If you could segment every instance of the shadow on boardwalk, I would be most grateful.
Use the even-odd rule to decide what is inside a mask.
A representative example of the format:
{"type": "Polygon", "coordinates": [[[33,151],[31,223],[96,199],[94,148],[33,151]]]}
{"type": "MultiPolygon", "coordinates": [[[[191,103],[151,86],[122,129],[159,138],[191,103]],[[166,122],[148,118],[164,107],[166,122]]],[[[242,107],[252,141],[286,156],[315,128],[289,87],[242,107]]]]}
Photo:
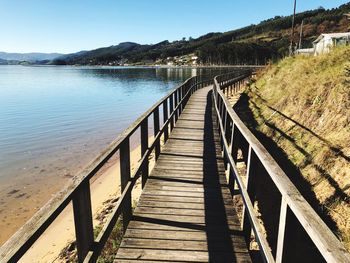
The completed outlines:
{"type": "Polygon", "coordinates": [[[149,177],[117,254],[115,262],[146,261],[167,262],[252,262],[241,230],[240,225],[226,181],[224,164],[222,159],[218,131],[214,122],[210,89],[208,88],[199,91],[192,96],[163,149],[157,162],[149,177]]]}
{"type": "Polygon", "coordinates": [[[212,98],[211,91],[207,97],[207,102],[205,114],[203,158],[203,178],[204,192],[205,214],[206,231],[209,255],[209,262],[220,262],[222,259],[222,252],[226,255],[233,255],[227,257],[227,262],[236,262],[233,251],[231,237],[226,215],[226,211],[220,185],[219,174],[217,163],[217,154],[216,149],[218,141],[215,142],[212,98]],[[216,239],[217,235],[221,237],[222,251],[217,251],[215,249],[217,240],[216,239]],[[218,226],[216,228],[211,226],[218,226]]]}

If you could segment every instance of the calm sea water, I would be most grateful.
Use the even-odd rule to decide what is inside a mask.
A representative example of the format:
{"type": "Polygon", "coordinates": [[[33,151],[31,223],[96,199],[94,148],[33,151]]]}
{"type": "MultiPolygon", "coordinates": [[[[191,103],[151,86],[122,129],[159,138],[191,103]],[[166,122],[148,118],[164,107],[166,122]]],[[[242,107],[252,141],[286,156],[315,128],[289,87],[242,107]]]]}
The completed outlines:
{"type": "Polygon", "coordinates": [[[46,175],[52,175],[63,176],[68,173],[75,172],[73,168],[81,168],[101,151],[127,127],[152,105],[169,91],[189,77],[196,75],[208,73],[209,69],[173,68],[91,67],[53,67],[0,66],[0,184],[24,177],[42,177],[46,175]]]}

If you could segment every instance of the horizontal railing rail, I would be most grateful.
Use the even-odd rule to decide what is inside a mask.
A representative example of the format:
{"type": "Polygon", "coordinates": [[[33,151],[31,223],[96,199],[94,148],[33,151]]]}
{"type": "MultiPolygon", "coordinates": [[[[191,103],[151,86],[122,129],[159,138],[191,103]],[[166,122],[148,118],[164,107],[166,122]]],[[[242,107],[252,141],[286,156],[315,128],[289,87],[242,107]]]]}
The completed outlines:
{"type": "Polygon", "coordinates": [[[141,177],[142,188],[145,184],[149,173],[149,155],[154,151],[156,160],[160,154],[161,137],[163,136],[165,144],[177,120],[191,95],[198,89],[212,84],[213,76],[196,76],[190,78],[159,101],[147,111],[129,127],[101,154],[78,175],[74,177],[72,183],[60,192],[43,207],[0,248],[0,262],[17,262],[72,201],[73,207],[73,212],[78,260],[80,262],[95,262],[100,254],[118,219],[122,214],[124,231],[132,215],[132,205],[131,192],[137,180],[141,177]],[[119,150],[121,195],[96,239],[93,231],[90,184],[90,180],[119,150]],[[130,137],[140,128],[141,158],[135,171],[131,175],[130,162],[130,137]],[[148,123],[151,115],[153,118],[154,141],[149,145],[148,123]],[[160,119],[160,111],[162,111],[162,123],[160,119]]]}
{"type": "Polygon", "coordinates": [[[222,146],[223,155],[229,177],[228,185],[234,195],[235,185],[237,186],[242,197],[244,206],[242,220],[242,230],[249,245],[252,230],[259,245],[261,256],[265,262],[284,262],[287,260],[286,253],[298,253],[298,251],[287,251],[292,248],[289,244],[293,243],[291,232],[296,231],[292,218],[296,218],[306,234],[311,240],[326,262],[350,262],[350,256],[342,244],[303,197],[285,173],[264,147],[241,120],[232,107],[225,94],[229,94],[238,90],[242,87],[244,83],[250,79],[251,72],[247,71],[238,73],[221,75],[214,78],[213,97],[218,123],[222,146]],[[280,200],[274,200],[272,201],[278,205],[280,201],[279,223],[278,228],[276,249],[274,255],[259,222],[257,214],[254,208],[255,198],[255,188],[254,183],[263,172],[267,173],[278,190],[280,194],[280,200]],[[241,149],[246,167],[246,177],[244,181],[237,168],[238,149],[241,149]]]}

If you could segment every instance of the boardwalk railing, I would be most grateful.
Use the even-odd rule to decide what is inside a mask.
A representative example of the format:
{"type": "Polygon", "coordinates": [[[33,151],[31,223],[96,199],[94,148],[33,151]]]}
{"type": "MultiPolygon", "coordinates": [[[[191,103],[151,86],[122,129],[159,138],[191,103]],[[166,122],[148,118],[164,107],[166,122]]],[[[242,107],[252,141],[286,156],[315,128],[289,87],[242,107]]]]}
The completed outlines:
{"type": "Polygon", "coordinates": [[[212,84],[212,77],[199,77],[195,76],[187,80],[154,105],[127,129],[99,156],[82,172],[73,180],[72,184],[62,191],[48,203],[0,248],[0,262],[17,262],[72,201],[78,258],[78,262],[95,262],[100,254],[118,219],[122,215],[125,230],[132,214],[132,201],[131,194],[136,182],[142,176],[142,188],[145,184],[149,173],[149,157],[154,150],[156,160],[160,153],[161,136],[165,143],[178,118],[192,93],[198,89],[212,84]],[[121,195],[117,203],[103,227],[98,236],[94,239],[90,184],[90,179],[119,151],[120,160],[121,195]],[[141,152],[141,159],[132,176],[130,166],[130,137],[138,130],[140,130],[141,152]],[[148,127],[149,118],[153,119],[154,139],[150,146],[149,140],[148,127]],[[160,119],[160,112],[162,112],[162,123],[160,119]]]}
{"type": "Polygon", "coordinates": [[[219,129],[222,143],[223,155],[224,160],[227,165],[229,177],[229,186],[233,194],[236,184],[242,197],[244,205],[242,224],[242,229],[248,244],[250,243],[251,231],[253,231],[255,238],[259,245],[260,252],[265,262],[284,262],[288,259],[286,254],[294,254],[299,252],[293,250],[294,241],[291,237],[295,227],[295,218],[297,220],[320,253],[326,262],[350,262],[350,255],[341,243],[303,197],[293,184],[288,177],[268,152],[241,120],[233,109],[225,95],[239,89],[245,81],[249,79],[251,74],[250,72],[227,74],[218,76],[214,78],[213,98],[218,120],[219,129]],[[273,254],[262,229],[259,223],[257,215],[254,209],[255,195],[255,180],[264,173],[267,173],[278,190],[280,194],[280,200],[272,200],[276,205],[280,205],[279,221],[275,257],[273,254]],[[243,153],[243,158],[246,164],[246,181],[239,175],[237,167],[238,149],[240,148],[243,153]]]}

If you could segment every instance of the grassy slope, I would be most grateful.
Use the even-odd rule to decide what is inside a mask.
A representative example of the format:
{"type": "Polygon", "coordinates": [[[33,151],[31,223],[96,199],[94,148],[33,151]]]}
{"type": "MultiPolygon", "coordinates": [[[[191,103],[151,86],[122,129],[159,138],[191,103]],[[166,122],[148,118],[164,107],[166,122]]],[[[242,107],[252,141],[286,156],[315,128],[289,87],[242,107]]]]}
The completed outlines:
{"type": "Polygon", "coordinates": [[[255,120],[249,124],[256,132],[272,139],[277,147],[281,149],[296,169],[298,175],[316,200],[318,211],[323,217],[332,220],[334,231],[344,243],[348,250],[350,250],[350,115],[350,46],[334,50],[331,54],[314,57],[305,57],[287,58],[261,72],[256,83],[252,84],[246,93],[249,99],[249,108],[255,120]]]}

